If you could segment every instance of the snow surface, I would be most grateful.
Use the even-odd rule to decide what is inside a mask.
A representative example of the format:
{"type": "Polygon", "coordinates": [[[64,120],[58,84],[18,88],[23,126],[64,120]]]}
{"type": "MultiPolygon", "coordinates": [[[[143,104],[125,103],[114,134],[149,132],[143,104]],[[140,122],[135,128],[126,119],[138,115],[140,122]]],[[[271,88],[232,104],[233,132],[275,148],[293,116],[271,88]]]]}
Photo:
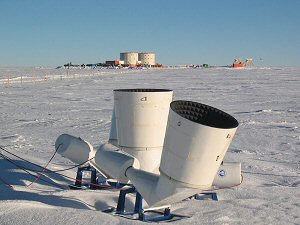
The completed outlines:
{"type": "MultiPolygon", "coordinates": [[[[107,140],[110,127],[110,121],[113,104],[113,89],[122,88],[166,88],[174,90],[174,99],[192,100],[213,106],[225,111],[237,118],[240,124],[235,137],[226,156],[226,161],[241,161],[244,180],[240,186],[217,191],[220,201],[205,200],[201,201],[193,200],[183,201],[172,206],[174,213],[191,216],[189,218],[171,223],[176,224],[300,224],[300,134],[299,130],[300,112],[300,68],[262,68],[240,69],[220,68],[133,70],[103,70],[75,69],[68,71],[63,69],[29,68],[0,68],[0,86],[1,110],[0,119],[1,123],[0,146],[17,155],[44,166],[53,155],[55,139],[63,132],[82,137],[96,147],[107,140]]],[[[64,224],[142,224],[143,222],[130,220],[100,212],[103,210],[116,205],[118,194],[117,190],[62,190],[41,180],[26,188],[35,178],[0,157],[0,224],[64,224]],[[12,188],[2,182],[12,184],[12,188]]],[[[57,154],[48,168],[54,170],[66,168],[74,164],[57,154]]],[[[62,176],[50,174],[43,180],[56,182],[67,188],[73,181],[62,176]]],[[[15,164],[37,169],[32,166],[0,150],[2,154],[12,157],[15,164]]],[[[76,169],[61,173],[75,178],[76,169]]]]}

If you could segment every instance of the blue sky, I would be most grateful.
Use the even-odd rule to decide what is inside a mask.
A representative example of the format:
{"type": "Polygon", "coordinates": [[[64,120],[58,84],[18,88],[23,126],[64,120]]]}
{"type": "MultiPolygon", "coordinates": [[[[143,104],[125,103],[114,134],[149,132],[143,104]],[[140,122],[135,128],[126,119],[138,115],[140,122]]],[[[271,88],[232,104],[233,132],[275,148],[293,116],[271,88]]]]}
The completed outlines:
{"type": "Polygon", "coordinates": [[[90,0],[0,0],[0,66],[57,66],[68,62],[79,63],[96,63],[119,58],[119,53],[125,51],[150,51],[156,53],[158,62],[168,65],[181,64],[197,64],[208,63],[214,65],[226,65],[231,64],[234,58],[253,58],[256,65],[273,66],[300,66],[300,0],[252,0],[244,1],[230,0],[226,1],[222,0],[203,1],[199,0],[162,0],[142,1],[130,0],[126,1],[116,0],[112,1],[90,0]]]}

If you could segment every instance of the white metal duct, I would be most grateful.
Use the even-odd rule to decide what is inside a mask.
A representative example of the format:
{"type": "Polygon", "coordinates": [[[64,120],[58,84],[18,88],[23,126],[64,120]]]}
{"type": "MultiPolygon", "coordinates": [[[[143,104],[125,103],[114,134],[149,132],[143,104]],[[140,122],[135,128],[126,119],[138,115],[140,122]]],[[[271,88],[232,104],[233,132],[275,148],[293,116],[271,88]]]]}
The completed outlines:
{"type": "Polygon", "coordinates": [[[236,131],[238,123],[232,116],[213,107],[198,103],[189,101],[175,101],[171,103],[171,107],[165,139],[164,147],[161,160],[160,168],[160,172],[173,179],[195,188],[210,188],[222,161],[236,131]],[[198,171],[196,177],[193,171],[198,171]]]}
{"type": "Polygon", "coordinates": [[[118,89],[114,91],[114,104],[115,122],[112,118],[112,126],[116,126],[111,128],[110,139],[117,137],[117,143],[123,150],[136,158],[140,161],[141,169],[152,172],[158,169],[160,161],[168,117],[170,104],[172,100],[173,91],[166,89],[118,89]],[[116,130],[117,134],[113,133],[112,130],[116,130]]]}
{"type": "Polygon", "coordinates": [[[128,169],[126,174],[133,184],[151,206],[160,206],[174,203],[182,200],[202,190],[210,189],[226,152],[230,144],[238,126],[237,120],[228,114],[220,110],[200,103],[187,101],[174,101],[171,104],[163,151],[160,166],[160,177],[149,174],[145,175],[145,173],[135,169],[128,169]],[[151,180],[157,183],[150,183],[151,180]]]}

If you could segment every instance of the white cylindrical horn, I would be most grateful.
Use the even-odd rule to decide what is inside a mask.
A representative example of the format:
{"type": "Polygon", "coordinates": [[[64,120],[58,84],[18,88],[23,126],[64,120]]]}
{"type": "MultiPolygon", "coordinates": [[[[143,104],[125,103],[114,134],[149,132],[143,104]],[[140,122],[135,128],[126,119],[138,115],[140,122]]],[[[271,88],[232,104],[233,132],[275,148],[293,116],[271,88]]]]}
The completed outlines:
{"type": "Polygon", "coordinates": [[[132,168],[130,168],[126,171],[126,175],[151,207],[158,207],[175,203],[200,192],[211,188],[213,182],[224,156],[237,129],[238,123],[236,119],[224,112],[215,108],[199,103],[187,101],[175,101],[171,103],[169,117],[164,144],[160,167],[160,176],[132,168]]]}
{"type": "Polygon", "coordinates": [[[118,140],[118,145],[122,147],[130,147],[134,148],[147,147],[154,147],[163,146],[164,138],[166,127],[170,104],[172,100],[172,91],[165,89],[119,89],[114,91],[114,95],[116,119],[118,140]]]}
{"type": "Polygon", "coordinates": [[[191,188],[198,188],[203,190],[208,189],[212,186],[213,181],[222,161],[235,133],[238,126],[237,120],[228,114],[218,109],[200,103],[188,101],[173,101],[170,106],[170,112],[160,167],[160,172],[164,175],[191,188]]]}
{"type": "Polygon", "coordinates": [[[128,153],[138,159],[140,163],[141,169],[152,172],[159,167],[161,154],[166,128],[169,111],[169,107],[172,100],[173,91],[166,89],[119,89],[114,91],[114,109],[118,143],[122,150],[128,153]]]}

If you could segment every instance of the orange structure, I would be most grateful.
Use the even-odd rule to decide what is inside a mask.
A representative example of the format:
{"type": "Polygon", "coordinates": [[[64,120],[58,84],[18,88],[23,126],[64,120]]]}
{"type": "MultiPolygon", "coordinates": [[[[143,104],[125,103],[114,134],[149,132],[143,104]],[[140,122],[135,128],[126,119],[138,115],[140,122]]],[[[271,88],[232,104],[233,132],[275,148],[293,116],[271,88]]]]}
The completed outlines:
{"type": "Polygon", "coordinates": [[[235,59],[233,65],[232,64],[233,68],[242,68],[246,66],[246,63],[244,62],[240,59],[235,59]]]}
{"type": "Polygon", "coordinates": [[[239,62],[241,63],[233,63],[233,67],[236,68],[240,68],[245,67],[245,63],[239,62]]]}

